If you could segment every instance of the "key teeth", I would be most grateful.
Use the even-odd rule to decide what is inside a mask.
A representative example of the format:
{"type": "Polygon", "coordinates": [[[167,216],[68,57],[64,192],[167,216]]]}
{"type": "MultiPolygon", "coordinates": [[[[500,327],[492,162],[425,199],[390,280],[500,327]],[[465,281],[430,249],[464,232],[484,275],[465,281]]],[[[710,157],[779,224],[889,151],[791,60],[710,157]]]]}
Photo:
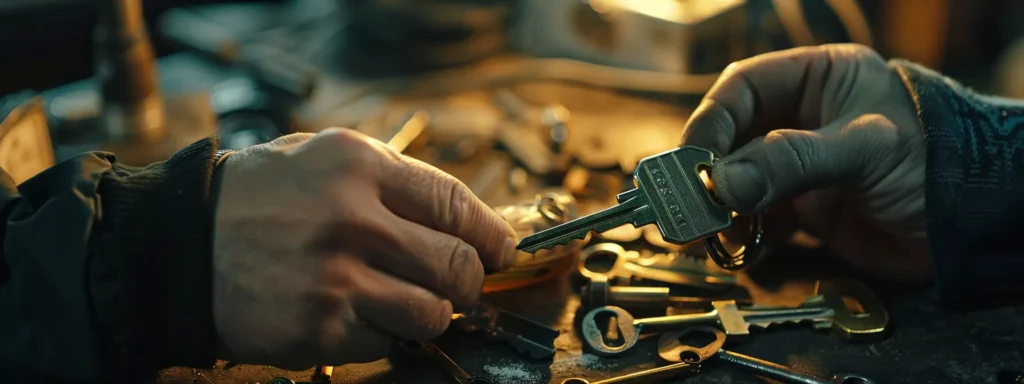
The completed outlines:
{"type": "Polygon", "coordinates": [[[825,319],[818,319],[806,318],[804,319],[794,319],[780,320],[764,322],[754,323],[750,323],[750,327],[755,327],[759,329],[767,329],[773,326],[790,324],[793,325],[799,325],[806,322],[812,322],[816,324],[821,321],[825,321],[825,319]]]}
{"type": "Polygon", "coordinates": [[[560,246],[570,246],[575,241],[584,241],[591,232],[584,233],[580,236],[574,236],[566,239],[568,241],[560,242],[546,241],[531,245],[522,245],[534,235],[525,237],[520,241],[516,248],[518,250],[532,254],[544,250],[553,250],[560,246]]]}

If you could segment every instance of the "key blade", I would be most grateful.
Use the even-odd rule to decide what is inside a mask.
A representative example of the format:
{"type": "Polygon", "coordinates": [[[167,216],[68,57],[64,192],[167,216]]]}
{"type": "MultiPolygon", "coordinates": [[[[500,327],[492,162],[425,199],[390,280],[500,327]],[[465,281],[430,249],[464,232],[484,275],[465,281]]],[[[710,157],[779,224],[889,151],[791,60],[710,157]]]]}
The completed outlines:
{"type": "Polygon", "coordinates": [[[651,223],[654,220],[646,220],[647,215],[643,214],[647,207],[646,200],[640,196],[636,196],[610,208],[594,213],[524,237],[517,245],[516,249],[529,253],[534,253],[542,249],[551,249],[559,245],[567,245],[574,240],[582,240],[591,232],[603,232],[625,224],[630,224],[637,226],[651,223]]]}

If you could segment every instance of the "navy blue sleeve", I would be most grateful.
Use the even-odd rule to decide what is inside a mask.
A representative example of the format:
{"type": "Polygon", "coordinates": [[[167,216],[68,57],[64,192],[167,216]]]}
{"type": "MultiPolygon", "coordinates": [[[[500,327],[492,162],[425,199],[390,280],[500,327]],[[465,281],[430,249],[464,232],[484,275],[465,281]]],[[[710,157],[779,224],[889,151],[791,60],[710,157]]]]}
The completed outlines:
{"type": "Polygon", "coordinates": [[[924,67],[903,61],[892,61],[892,65],[897,69],[916,104],[927,142],[926,189],[927,228],[939,296],[944,304],[956,309],[972,309],[1024,302],[1024,279],[1018,278],[1024,269],[1024,237],[1020,232],[1024,227],[1024,102],[981,95],[924,67]]]}

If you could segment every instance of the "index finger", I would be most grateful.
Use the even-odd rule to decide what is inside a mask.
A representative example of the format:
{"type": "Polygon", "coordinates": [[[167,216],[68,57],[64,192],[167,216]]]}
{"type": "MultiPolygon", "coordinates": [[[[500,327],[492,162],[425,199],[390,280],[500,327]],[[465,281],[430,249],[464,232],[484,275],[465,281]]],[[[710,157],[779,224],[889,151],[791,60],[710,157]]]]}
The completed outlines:
{"type": "Polygon", "coordinates": [[[731,64],[722,74],[694,112],[683,130],[682,145],[692,145],[709,149],[721,157],[727,154],[734,148],[744,143],[738,138],[751,138],[763,135],[771,130],[784,127],[807,129],[821,125],[820,113],[825,85],[832,65],[831,48],[827,46],[797,48],[760,55],[731,64]]]}
{"type": "Polygon", "coordinates": [[[512,265],[517,255],[515,233],[509,224],[492,209],[476,197],[461,181],[428,164],[392,151],[393,161],[388,161],[381,173],[381,201],[395,214],[409,220],[459,238],[475,248],[484,266],[493,270],[502,270],[512,265]]]}

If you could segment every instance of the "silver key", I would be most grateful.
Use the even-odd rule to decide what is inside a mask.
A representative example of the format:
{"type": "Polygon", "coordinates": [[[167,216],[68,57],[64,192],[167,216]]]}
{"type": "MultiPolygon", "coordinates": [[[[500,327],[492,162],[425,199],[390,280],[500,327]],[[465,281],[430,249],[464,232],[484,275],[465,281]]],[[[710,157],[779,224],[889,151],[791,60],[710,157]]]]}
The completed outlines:
{"type": "Polygon", "coordinates": [[[560,245],[567,245],[573,240],[585,238],[591,232],[603,232],[627,224],[638,227],[650,224],[656,224],[664,240],[676,244],[684,244],[721,232],[732,225],[732,211],[715,202],[700,175],[701,170],[710,168],[714,158],[711,152],[701,148],[688,146],[675,149],[641,160],[634,172],[635,189],[617,195],[618,205],[523,238],[518,244],[517,249],[530,253],[560,245]]]}
{"type": "Polygon", "coordinates": [[[637,252],[627,251],[620,245],[613,243],[598,243],[584,249],[580,254],[578,262],[578,271],[585,277],[591,280],[600,279],[607,281],[614,281],[619,278],[628,279],[636,278],[640,279],[712,290],[726,290],[735,287],[736,279],[728,275],[715,275],[708,273],[693,273],[682,271],[674,271],[643,266],[629,261],[628,259],[639,257],[637,252]],[[587,267],[587,261],[598,256],[610,256],[614,257],[613,265],[606,271],[594,271],[587,267]]]}
{"type": "MultiPolygon", "coordinates": [[[[727,339],[723,335],[700,347],[686,346],[676,347],[673,351],[680,359],[668,365],[615,377],[592,382],[582,378],[571,378],[563,380],[560,384],[610,384],[643,383],[652,382],[656,379],[676,378],[699,373],[704,361],[715,356],[727,339]]],[[[711,327],[694,327],[679,333],[677,337],[689,333],[713,333],[717,330],[711,327]]]]}
{"type": "Polygon", "coordinates": [[[838,374],[826,379],[804,373],[797,372],[786,366],[721,349],[712,360],[756,375],[786,383],[803,384],[875,384],[872,380],[858,375],[850,374],[838,374]]]}
{"type": "Polygon", "coordinates": [[[795,371],[788,367],[737,353],[725,350],[720,347],[726,339],[725,333],[719,329],[710,327],[698,327],[664,334],[660,337],[658,353],[661,360],[671,363],[679,363],[689,361],[692,357],[694,348],[679,342],[684,336],[695,333],[705,333],[713,336],[718,343],[718,350],[713,352],[701,351],[697,355],[702,356],[710,356],[703,360],[709,363],[722,363],[764,377],[789,383],[808,384],[874,384],[871,380],[858,375],[848,374],[834,375],[830,380],[795,371]]]}

